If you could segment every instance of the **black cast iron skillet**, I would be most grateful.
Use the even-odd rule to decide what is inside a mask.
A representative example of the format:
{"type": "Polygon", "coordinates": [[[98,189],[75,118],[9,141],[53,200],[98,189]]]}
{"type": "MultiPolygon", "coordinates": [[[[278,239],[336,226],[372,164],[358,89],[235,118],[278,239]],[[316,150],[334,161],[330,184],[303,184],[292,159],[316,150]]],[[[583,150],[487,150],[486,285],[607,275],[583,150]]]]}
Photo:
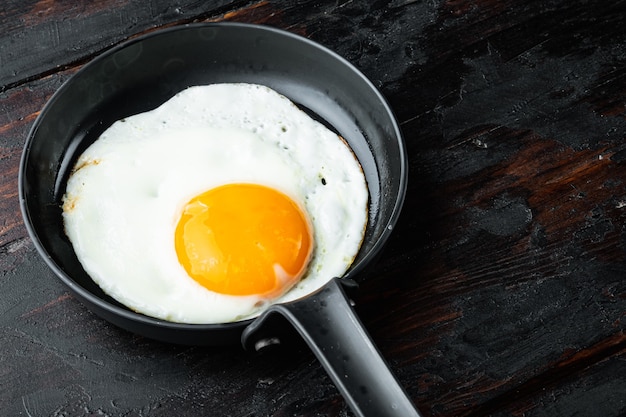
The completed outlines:
{"type": "Polygon", "coordinates": [[[366,265],[372,262],[389,236],[398,217],[406,188],[406,155],[400,132],[393,115],[382,96],[362,74],[338,55],[304,38],[272,28],[234,23],[188,25],[159,31],[127,42],[105,53],[85,66],[60,88],[41,112],[28,137],[20,167],[19,195],[25,223],[37,249],[52,270],[86,306],[108,321],[127,330],[162,341],[196,345],[216,345],[242,343],[247,348],[258,348],[275,342],[281,334],[279,322],[290,322],[310,346],[356,414],[378,417],[388,415],[407,417],[417,413],[374,346],[353,311],[347,294],[354,285],[353,276],[366,273],[366,265]],[[84,271],[64,233],[60,206],[68,175],[77,156],[113,122],[124,117],[154,108],[188,86],[220,82],[244,82],[264,84],[280,92],[345,138],[362,164],[370,194],[369,219],[364,242],[350,270],[340,279],[336,278],[316,293],[290,303],[273,306],[258,319],[234,323],[195,325],[166,322],[133,312],[103,293],[84,271]]]}

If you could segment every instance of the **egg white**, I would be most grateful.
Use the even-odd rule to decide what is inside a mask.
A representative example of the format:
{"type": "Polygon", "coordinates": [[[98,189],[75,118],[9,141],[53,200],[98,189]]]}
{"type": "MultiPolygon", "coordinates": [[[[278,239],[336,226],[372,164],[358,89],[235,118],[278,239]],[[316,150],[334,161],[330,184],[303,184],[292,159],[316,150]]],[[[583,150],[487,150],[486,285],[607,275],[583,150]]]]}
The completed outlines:
{"type": "Polygon", "coordinates": [[[245,319],[258,314],[268,303],[258,296],[229,296],[209,291],[190,278],[178,261],[174,246],[174,230],[183,206],[192,197],[206,190],[228,183],[255,183],[269,186],[285,193],[304,207],[310,217],[315,241],[311,262],[304,278],[287,293],[273,302],[289,301],[305,295],[324,285],[331,278],[345,273],[359,249],[367,220],[368,191],[362,169],[349,148],[337,135],[299,109],[285,97],[266,87],[252,84],[215,84],[188,88],[157,108],[116,122],[80,156],[68,181],[63,208],[65,230],[83,267],[104,292],[135,311],[164,320],[188,323],[223,323],[245,319]]]}

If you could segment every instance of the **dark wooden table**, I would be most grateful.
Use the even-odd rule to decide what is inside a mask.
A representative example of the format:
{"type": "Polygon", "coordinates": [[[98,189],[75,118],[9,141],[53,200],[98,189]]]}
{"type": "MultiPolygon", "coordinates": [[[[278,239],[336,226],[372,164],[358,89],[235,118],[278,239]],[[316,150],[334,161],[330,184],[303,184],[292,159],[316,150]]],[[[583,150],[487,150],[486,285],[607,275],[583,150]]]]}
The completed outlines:
{"type": "Polygon", "coordinates": [[[379,262],[371,268],[358,293],[357,310],[376,343],[424,416],[626,416],[626,1],[527,0],[255,1],[130,0],[72,1],[50,0],[4,0],[0,6],[0,349],[0,414],[4,416],[338,416],[350,414],[341,396],[307,348],[297,344],[262,354],[248,353],[239,348],[206,348],[166,345],[125,332],[96,317],[69,294],[38,257],[22,223],[17,196],[18,165],[25,138],[40,109],[63,82],[100,52],[142,33],[191,22],[221,20],[261,23],[298,33],[331,48],[360,68],[390,101],[405,135],[410,167],[408,195],[399,224],[379,262]]]}

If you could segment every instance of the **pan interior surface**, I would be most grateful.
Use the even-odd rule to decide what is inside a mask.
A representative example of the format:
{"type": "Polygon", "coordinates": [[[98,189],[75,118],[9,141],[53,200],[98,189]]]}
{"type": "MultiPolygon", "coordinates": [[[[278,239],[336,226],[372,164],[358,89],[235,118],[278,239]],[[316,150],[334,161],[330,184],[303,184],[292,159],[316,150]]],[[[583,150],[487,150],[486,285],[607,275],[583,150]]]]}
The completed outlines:
{"type": "Polygon", "coordinates": [[[26,225],[35,245],[47,263],[65,284],[89,307],[106,319],[128,330],[157,339],[192,344],[225,344],[237,340],[245,322],[220,325],[188,325],[164,322],[132,312],[103,293],[82,268],[63,229],[61,202],[67,180],[75,160],[113,121],[155,108],[180,91],[190,86],[229,82],[255,83],[265,85],[277,91],[345,138],[363,167],[370,193],[369,220],[364,243],[348,275],[358,273],[380,249],[396,221],[403,198],[406,185],[405,151],[397,124],[384,99],[364,76],[342,58],[305,38],[275,29],[247,24],[217,23],[182,26],[156,32],[128,42],[98,57],[75,74],[53,97],[36,120],[26,144],[20,169],[20,199],[26,225]]]}

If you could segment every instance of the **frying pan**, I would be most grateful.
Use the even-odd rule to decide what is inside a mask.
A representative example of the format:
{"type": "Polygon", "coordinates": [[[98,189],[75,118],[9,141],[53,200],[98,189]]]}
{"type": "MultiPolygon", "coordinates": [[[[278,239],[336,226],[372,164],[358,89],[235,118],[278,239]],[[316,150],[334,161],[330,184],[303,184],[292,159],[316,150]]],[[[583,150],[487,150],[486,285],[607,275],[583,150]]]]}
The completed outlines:
{"type": "Polygon", "coordinates": [[[249,349],[257,349],[281,340],[285,323],[290,323],[305,340],[319,359],[355,414],[375,416],[414,416],[418,414],[380,355],[352,309],[350,294],[355,287],[354,277],[366,273],[366,266],[376,258],[396,223],[404,197],[407,177],[406,154],[400,131],[391,110],[381,95],[366,77],[340,56],[305,38],[269,27],[234,23],[210,23],[185,25],[155,32],[129,41],[106,52],[83,67],[58,90],[43,109],[29,133],[21,160],[19,184],[20,202],[25,224],[37,250],[51,269],[78,299],[97,314],[112,323],[129,331],[166,342],[196,345],[220,345],[238,343],[249,349]],[[133,312],[103,293],[84,271],[64,233],[61,212],[61,200],[69,174],[76,158],[113,122],[124,117],[153,109],[186,87],[221,82],[246,82],[266,85],[294,101],[298,106],[345,138],[363,167],[370,194],[369,217],[363,244],[353,264],[344,277],[335,278],[315,293],[289,303],[272,306],[256,319],[232,323],[199,325],[167,322],[133,312]]]}

